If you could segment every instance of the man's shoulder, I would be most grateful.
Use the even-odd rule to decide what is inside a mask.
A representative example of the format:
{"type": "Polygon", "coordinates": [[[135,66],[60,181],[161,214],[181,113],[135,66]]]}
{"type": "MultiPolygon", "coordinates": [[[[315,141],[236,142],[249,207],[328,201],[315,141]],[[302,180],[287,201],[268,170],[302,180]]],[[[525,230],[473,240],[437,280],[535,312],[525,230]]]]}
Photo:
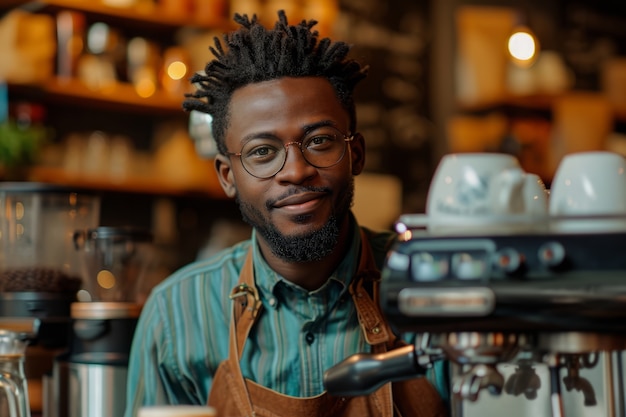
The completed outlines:
{"type": "Polygon", "coordinates": [[[157,292],[170,290],[174,287],[193,284],[200,280],[206,283],[223,285],[231,281],[236,283],[239,277],[240,272],[251,244],[251,240],[245,240],[222,250],[205,259],[195,261],[180,268],[158,285],[152,290],[157,292]]]}
{"type": "Polygon", "coordinates": [[[373,230],[363,226],[361,228],[368,240],[377,264],[379,268],[382,268],[386,256],[398,236],[396,232],[389,230],[385,230],[381,231],[377,230],[373,230]]]}
{"type": "Polygon", "coordinates": [[[391,230],[374,230],[364,226],[360,226],[361,229],[365,234],[370,244],[374,250],[378,250],[387,251],[396,239],[398,235],[397,233],[391,230]]]}

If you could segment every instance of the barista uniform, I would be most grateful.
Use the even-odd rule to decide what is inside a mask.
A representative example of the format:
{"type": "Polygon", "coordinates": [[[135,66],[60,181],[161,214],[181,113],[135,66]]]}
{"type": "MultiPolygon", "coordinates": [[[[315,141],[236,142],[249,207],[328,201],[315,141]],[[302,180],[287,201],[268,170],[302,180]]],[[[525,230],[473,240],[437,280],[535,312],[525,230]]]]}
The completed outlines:
{"type": "MultiPolygon", "coordinates": [[[[388,383],[369,396],[347,397],[334,397],[326,392],[313,397],[294,397],[271,390],[243,377],[239,361],[247,338],[262,310],[254,280],[254,271],[252,259],[252,249],[249,250],[238,283],[233,292],[234,310],[230,324],[229,357],[220,364],[214,379],[207,404],[217,409],[217,416],[224,417],[246,416],[265,417],[317,416],[340,417],[344,416],[361,417],[390,417],[394,416],[427,417],[444,417],[447,413],[447,408],[436,390],[425,377],[394,383],[388,383]]],[[[402,342],[393,333],[384,320],[378,305],[378,289],[380,276],[366,234],[361,230],[361,250],[358,270],[350,286],[350,292],[357,310],[360,325],[367,341],[371,345],[373,353],[381,353],[400,346],[402,342]]]]}

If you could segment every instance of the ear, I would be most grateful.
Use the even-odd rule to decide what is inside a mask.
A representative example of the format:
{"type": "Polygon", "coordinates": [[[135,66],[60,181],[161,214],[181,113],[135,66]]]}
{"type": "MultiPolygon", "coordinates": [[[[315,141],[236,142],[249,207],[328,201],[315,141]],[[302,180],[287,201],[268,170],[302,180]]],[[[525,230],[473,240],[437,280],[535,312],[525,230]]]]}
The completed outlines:
{"type": "Polygon", "coordinates": [[[234,198],[236,194],[236,187],[230,159],[226,156],[222,154],[217,154],[214,159],[214,164],[220,184],[224,191],[226,195],[230,198],[234,198]]]}
{"type": "Polygon", "coordinates": [[[365,148],[364,137],[359,133],[355,133],[353,140],[349,144],[351,149],[352,165],[352,175],[359,175],[363,171],[365,164],[365,148]]]}

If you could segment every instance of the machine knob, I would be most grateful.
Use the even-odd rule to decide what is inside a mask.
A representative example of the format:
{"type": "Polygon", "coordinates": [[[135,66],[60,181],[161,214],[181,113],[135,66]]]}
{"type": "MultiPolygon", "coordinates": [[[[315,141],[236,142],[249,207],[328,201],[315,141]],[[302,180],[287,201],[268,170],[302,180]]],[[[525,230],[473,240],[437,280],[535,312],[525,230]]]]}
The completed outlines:
{"type": "Polygon", "coordinates": [[[525,258],[523,254],[519,253],[516,249],[510,248],[503,248],[496,253],[494,261],[495,267],[509,275],[515,275],[520,273],[524,271],[525,263],[525,258]]]}
{"type": "Polygon", "coordinates": [[[540,261],[543,265],[548,267],[552,269],[556,269],[561,268],[565,266],[567,262],[566,253],[565,249],[561,243],[555,241],[544,243],[538,250],[538,256],[540,261]]]}

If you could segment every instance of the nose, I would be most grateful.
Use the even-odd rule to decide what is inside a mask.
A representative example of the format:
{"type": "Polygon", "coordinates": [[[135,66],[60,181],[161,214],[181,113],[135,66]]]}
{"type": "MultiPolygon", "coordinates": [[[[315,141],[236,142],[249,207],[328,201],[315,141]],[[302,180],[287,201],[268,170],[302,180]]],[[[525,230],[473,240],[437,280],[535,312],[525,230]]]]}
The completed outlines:
{"type": "Polygon", "coordinates": [[[315,175],[317,171],[317,169],[306,161],[302,151],[300,142],[294,142],[296,141],[285,144],[286,154],[285,161],[281,170],[276,174],[276,178],[280,181],[289,182],[298,184],[315,175]]]}

